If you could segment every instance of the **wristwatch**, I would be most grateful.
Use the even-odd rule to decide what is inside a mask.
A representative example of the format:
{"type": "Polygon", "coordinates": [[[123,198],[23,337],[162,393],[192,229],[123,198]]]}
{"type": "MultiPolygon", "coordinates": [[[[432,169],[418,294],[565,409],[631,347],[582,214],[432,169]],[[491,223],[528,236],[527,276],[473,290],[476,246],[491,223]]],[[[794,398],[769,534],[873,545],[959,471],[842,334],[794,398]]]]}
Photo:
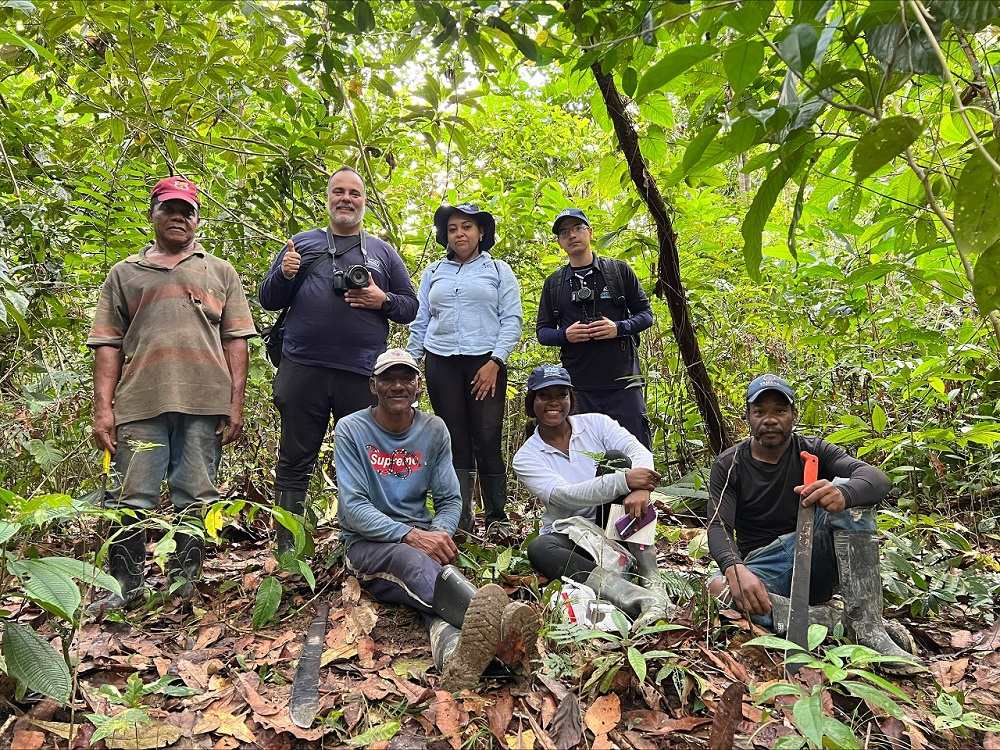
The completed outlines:
{"type": "Polygon", "coordinates": [[[505,367],[505,363],[502,359],[495,355],[491,355],[490,358],[491,361],[498,365],[498,367],[502,369],[505,367]]]}

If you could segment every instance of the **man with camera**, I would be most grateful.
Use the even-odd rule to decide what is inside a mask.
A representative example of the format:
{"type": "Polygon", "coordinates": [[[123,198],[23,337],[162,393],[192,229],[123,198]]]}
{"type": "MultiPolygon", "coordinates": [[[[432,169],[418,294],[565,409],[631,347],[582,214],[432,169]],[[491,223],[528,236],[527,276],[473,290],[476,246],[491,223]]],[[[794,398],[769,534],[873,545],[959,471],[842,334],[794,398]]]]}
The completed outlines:
{"type": "Polygon", "coordinates": [[[539,306],[536,327],[537,338],[542,345],[559,346],[562,364],[571,375],[580,413],[599,412],[614,418],[650,450],[652,441],[637,353],[638,334],[652,325],[653,319],[649,301],[632,269],[624,261],[598,256],[591,250],[593,232],[584,211],[569,207],[558,214],[552,229],[570,262],[546,278],[539,306]]]}
{"type": "MultiPolygon", "coordinates": [[[[327,197],[330,225],[294,235],[273,262],[258,291],[261,304],[267,310],[287,309],[281,362],[273,383],[273,398],[282,420],[275,483],[275,504],[299,517],[303,514],[308,484],[332,415],[335,420],[376,403],[368,384],[376,358],[386,349],[390,321],[406,325],[415,319],[418,303],[409,274],[400,256],[391,246],[361,229],[366,206],[365,185],[356,170],[345,166],[333,172],[328,185],[327,197]]],[[[279,523],[277,530],[278,557],[294,549],[294,536],[279,523]]]]}

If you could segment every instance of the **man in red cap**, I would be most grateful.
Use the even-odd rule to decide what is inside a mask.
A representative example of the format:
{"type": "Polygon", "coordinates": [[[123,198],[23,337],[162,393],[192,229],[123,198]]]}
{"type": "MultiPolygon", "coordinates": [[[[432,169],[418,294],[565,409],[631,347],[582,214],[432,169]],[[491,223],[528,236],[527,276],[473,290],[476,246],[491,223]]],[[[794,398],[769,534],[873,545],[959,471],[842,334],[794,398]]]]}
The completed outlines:
{"type": "Polygon", "coordinates": [[[93,433],[97,446],[114,454],[115,482],[106,499],[107,506],[125,510],[109,534],[109,569],[123,591],[91,603],[89,612],[126,607],[142,595],[146,532],[141,516],[157,507],[165,475],[174,508],[183,513],[169,567],[172,593],[189,599],[200,572],[204,545],[201,518],[204,508],[220,498],[215,482],[222,446],[241,435],[248,364],[247,339],[256,332],[241,282],[231,263],[208,253],[195,239],[201,205],[196,184],[182,176],[160,180],[152,190],[149,217],[155,234],[153,243],[113,266],[104,284],[87,344],[95,351],[93,433]]]}

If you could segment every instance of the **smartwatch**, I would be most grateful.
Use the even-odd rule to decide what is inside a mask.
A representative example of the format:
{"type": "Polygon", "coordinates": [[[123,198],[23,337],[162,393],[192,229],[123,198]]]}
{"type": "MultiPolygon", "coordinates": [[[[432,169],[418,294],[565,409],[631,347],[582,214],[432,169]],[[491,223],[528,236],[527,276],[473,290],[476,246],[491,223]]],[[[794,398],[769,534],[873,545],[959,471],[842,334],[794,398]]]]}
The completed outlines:
{"type": "Polygon", "coordinates": [[[495,355],[491,355],[490,360],[498,365],[502,370],[505,366],[505,362],[502,359],[495,355]]]}

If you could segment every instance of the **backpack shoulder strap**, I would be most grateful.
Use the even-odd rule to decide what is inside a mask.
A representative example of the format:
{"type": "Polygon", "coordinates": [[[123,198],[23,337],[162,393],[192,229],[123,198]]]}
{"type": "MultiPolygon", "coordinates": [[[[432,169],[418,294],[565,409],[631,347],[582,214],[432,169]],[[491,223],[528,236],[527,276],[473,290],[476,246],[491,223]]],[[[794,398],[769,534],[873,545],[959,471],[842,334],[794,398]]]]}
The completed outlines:
{"type": "Polygon", "coordinates": [[[547,277],[543,285],[543,294],[548,293],[554,319],[558,328],[561,323],[561,317],[560,300],[563,281],[565,280],[566,270],[569,266],[565,265],[558,272],[554,273],[547,277]]]}
{"type": "Polygon", "coordinates": [[[601,271],[613,300],[614,304],[619,307],[628,309],[627,300],[624,293],[624,283],[620,264],[622,261],[602,256],[598,256],[601,271]]]}

